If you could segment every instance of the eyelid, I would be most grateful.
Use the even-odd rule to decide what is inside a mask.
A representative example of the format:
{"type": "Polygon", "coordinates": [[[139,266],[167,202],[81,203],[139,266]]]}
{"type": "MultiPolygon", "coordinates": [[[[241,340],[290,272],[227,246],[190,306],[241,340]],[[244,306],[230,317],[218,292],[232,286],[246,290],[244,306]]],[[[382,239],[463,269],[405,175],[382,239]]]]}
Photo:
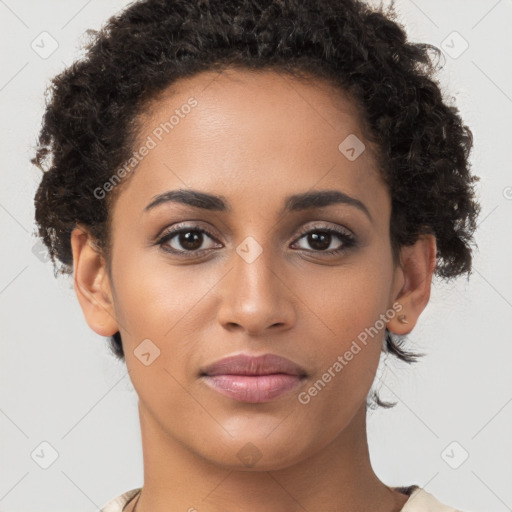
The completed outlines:
{"type": "Polygon", "coordinates": [[[333,227],[324,223],[318,222],[315,224],[306,226],[300,229],[299,232],[300,236],[304,235],[314,230],[325,230],[337,232],[344,235],[351,237],[355,237],[352,231],[340,225],[333,227]]]}
{"type": "Polygon", "coordinates": [[[169,228],[164,229],[162,233],[156,237],[155,243],[159,243],[165,238],[169,236],[169,240],[182,232],[191,231],[195,231],[200,232],[205,234],[217,243],[221,243],[215,235],[209,229],[205,228],[201,225],[196,223],[186,222],[181,222],[176,224],[169,228]]]}
{"type": "MultiPolygon", "coordinates": [[[[304,236],[314,231],[325,232],[333,234],[339,238],[342,243],[341,248],[326,251],[302,249],[298,249],[303,252],[327,256],[334,255],[340,255],[358,244],[357,238],[349,229],[339,225],[332,227],[323,222],[316,221],[313,225],[308,225],[301,228],[298,234],[291,243],[295,244],[301,240],[304,236]]],[[[203,227],[196,221],[184,221],[174,225],[170,228],[164,230],[162,234],[157,237],[155,244],[161,247],[165,252],[184,257],[197,257],[198,255],[212,250],[212,248],[191,250],[193,251],[164,248],[164,245],[182,232],[191,231],[195,231],[205,234],[215,242],[223,245],[211,231],[203,227]]]]}
{"type": "MultiPolygon", "coordinates": [[[[205,228],[197,221],[192,220],[188,221],[179,222],[163,230],[154,240],[157,241],[172,233],[173,234],[179,234],[180,230],[187,229],[203,232],[216,241],[219,242],[217,238],[208,228],[205,228]]],[[[300,228],[298,233],[299,238],[313,230],[328,230],[342,234],[351,237],[355,236],[351,230],[343,226],[330,227],[321,221],[314,221],[313,225],[307,225],[300,228]]],[[[297,241],[296,237],[293,241],[297,241]]]]}
{"type": "Polygon", "coordinates": [[[350,249],[358,246],[358,239],[352,231],[342,226],[332,227],[321,223],[317,223],[300,229],[298,237],[294,240],[293,245],[297,243],[306,235],[312,232],[326,232],[339,238],[342,244],[340,248],[336,249],[321,251],[302,249],[306,254],[309,253],[320,256],[341,256],[350,249]]]}

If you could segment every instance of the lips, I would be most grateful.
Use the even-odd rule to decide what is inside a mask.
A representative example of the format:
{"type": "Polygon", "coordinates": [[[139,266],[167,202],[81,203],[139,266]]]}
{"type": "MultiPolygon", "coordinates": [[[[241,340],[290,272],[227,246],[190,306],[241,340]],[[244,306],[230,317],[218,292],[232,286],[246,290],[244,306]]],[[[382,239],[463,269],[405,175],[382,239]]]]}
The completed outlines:
{"type": "Polygon", "coordinates": [[[202,375],[214,376],[219,375],[261,375],[284,374],[293,375],[301,377],[308,375],[305,369],[286,358],[272,354],[266,354],[258,356],[252,356],[244,354],[240,354],[222,359],[208,366],[201,371],[202,375]]]}
{"type": "Polygon", "coordinates": [[[227,397],[241,402],[254,403],[268,402],[301,386],[307,375],[305,369],[288,359],[272,354],[266,354],[259,356],[241,354],[222,359],[202,369],[200,375],[206,384],[212,389],[227,397]]]}

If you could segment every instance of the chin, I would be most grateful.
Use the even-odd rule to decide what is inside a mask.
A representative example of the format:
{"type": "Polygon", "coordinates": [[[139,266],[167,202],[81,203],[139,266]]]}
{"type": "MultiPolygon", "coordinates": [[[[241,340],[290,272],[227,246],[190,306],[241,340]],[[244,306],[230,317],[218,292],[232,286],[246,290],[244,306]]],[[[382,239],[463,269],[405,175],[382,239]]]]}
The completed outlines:
{"type": "Polygon", "coordinates": [[[225,469],[237,471],[267,471],[284,469],[293,465],[308,457],[309,451],[314,452],[314,447],[310,446],[308,451],[307,447],[301,450],[299,440],[294,437],[294,433],[283,430],[279,436],[275,432],[266,434],[259,437],[255,435],[248,435],[239,437],[235,436],[226,444],[211,453],[205,453],[201,449],[198,454],[212,463],[225,469]]]}

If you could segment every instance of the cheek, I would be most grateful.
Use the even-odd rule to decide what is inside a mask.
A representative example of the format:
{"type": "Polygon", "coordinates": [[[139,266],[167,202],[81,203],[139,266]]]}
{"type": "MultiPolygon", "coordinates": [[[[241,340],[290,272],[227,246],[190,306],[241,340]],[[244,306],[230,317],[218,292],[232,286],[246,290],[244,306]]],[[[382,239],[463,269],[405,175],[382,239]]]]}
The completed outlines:
{"type": "MultiPolygon", "coordinates": [[[[219,280],[219,276],[211,269],[199,273],[196,265],[178,265],[168,263],[164,257],[155,255],[154,250],[138,254],[134,252],[120,258],[114,275],[116,294],[116,314],[120,324],[127,367],[137,393],[146,404],[155,404],[161,403],[172,404],[173,409],[190,408],[190,397],[178,383],[186,387],[194,380],[202,359],[203,346],[208,338],[204,331],[214,320],[211,309],[207,309],[209,293],[219,280]]],[[[123,253],[120,246],[119,254],[123,253]]]]}
{"type": "Polygon", "coordinates": [[[316,332],[325,338],[328,348],[337,343],[340,350],[345,343],[355,338],[366,329],[376,325],[377,330],[382,330],[382,322],[375,323],[389,306],[388,301],[390,288],[391,274],[387,269],[384,261],[370,261],[362,254],[360,258],[355,257],[348,260],[346,264],[336,267],[317,267],[300,273],[300,278],[295,280],[294,291],[306,307],[302,308],[310,333],[315,322],[319,330],[316,332]]]}
{"type": "Polygon", "coordinates": [[[196,265],[179,265],[165,261],[165,256],[158,253],[158,247],[127,253],[121,244],[116,252],[119,256],[115,262],[113,279],[115,283],[116,297],[115,302],[117,317],[128,333],[128,337],[138,338],[143,337],[154,338],[162,341],[172,336],[173,331],[180,330],[182,323],[215,284],[218,278],[210,272],[203,272],[199,279],[196,265]]]}
{"type": "Polygon", "coordinates": [[[340,406],[332,418],[333,423],[340,423],[340,417],[355,411],[367,394],[375,377],[375,373],[379,363],[385,331],[386,321],[382,319],[386,312],[390,276],[386,274],[386,268],[379,264],[365,264],[361,261],[358,265],[327,269],[321,272],[316,272],[301,281],[302,293],[308,306],[305,323],[307,332],[313,333],[317,325],[315,348],[316,368],[312,386],[307,392],[304,401],[310,401],[309,405],[304,405],[319,414],[327,414],[333,403],[340,406]]]}
{"type": "Polygon", "coordinates": [[[375,296],[375,292],[363,295],[368,291],[360,285],[353,294],[347,289],[342,293],[334,292],[335,302],[321,298],[325,303],[322,312],[322,320],[329,328],[329,336],[318,337],[315,344],[315,373],[311,376],[309,384],[297,398],[303,413],[311,418],[322,418],[322,423],[319,427],[327,437],[335,436],[343,425],[347,425],[364,403],[374,381],[380,358],[385,331],[385,325],[375,325],[381,312],[381,302],[375,296]]]}

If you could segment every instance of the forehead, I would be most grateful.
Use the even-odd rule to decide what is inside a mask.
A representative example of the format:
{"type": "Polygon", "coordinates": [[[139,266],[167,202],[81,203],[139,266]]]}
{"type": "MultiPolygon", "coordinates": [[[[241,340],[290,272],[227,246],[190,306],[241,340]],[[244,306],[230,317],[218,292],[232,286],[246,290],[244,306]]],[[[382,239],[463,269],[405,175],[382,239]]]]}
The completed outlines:
{"type": "Polygon", "coordinates": [[[217,194],[243,202],[245,206],[261,206],[263,200],[276,206],[276,211],[282,207],[282,197],[316,188],[321,189],[336,188],[366,202],[377,202],[375,208],[386,208],[387,192],[379,173],[373,151],[363,135],[355,105],[348,95],[321,80],[304,82],[271,71],[255,72],[230,69],[223,72],[204,72],[189,78],[179,80],[152,100],[139,120],[140,129],[135,151],[151,146],[137,165],[132,181],[120,197],[126,202],[142,211],[156,194],[176,188],[191,188],[217,194]],[[355,146],[357,158],[347,158],[346,149],[355,146]]]}
{"type": "Polygon", "coordinates": [[[284,74],[268,70],[253,71],[238,69],[226,69],[221,72],[205,71],[188,78],[182,78],[160,93],[146,105],[145,113],[140,119],[143,134],[171,119],[173,113],[179,114],[179,119],[174,119],[172,131],[175,136],[179,123],[182,127],[187,116],[195,119],[194,129],[197,134],[218,137],[218,128],[258,132],[259,139],[264,140],[264,133],[269,140],[282,128],[286,128],[287,133],[280,133],[279,144],[283,144],[286,134],[293,144],[293,136],[303,135],[311,140],[325,137],[327,131],[347,132],[358,135],[363,140],[360,119],[355,102],[348,93],[320,79],[307,75],[307,80],[296,79],[284,74]],[[198,103],[192,110],[186,107],[192,100],[198,103]]]}

